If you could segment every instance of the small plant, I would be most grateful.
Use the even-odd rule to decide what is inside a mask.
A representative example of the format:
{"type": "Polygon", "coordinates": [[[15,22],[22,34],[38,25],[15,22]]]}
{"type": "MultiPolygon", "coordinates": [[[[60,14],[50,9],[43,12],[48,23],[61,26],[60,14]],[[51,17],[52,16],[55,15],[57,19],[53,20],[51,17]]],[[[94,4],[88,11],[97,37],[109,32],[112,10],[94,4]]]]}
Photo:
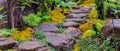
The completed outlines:
{"type": "Polygon", "coordinates": [[[18,0],[18,4],[20,5],[22,6],[20,6],[23,11],[27,5],[28,6],[30,7],[32,3],[37,4],[39,3],[33,0],[18,0]]]}
{"type": "Polygon", "coordinates": [[[25,24],[26,24],[31,27],[35,27],[38,26],[41,21],[41,18],[38,17],[34,14],[32,13],[27,16],[24,16],[24,20],[25,24]]]}
{"type": "Polygon", "coordinates": [[[25,30],[21,31],[17,31],[17,30],[13,32],[10,36],[14,39],[20,41],[30,40],[32,38],[31,29],[32,28],[26,28],[25,30]]]}
{"type": "Polygon", "coordinates": [[[61,1],[61,2],[58,6],[63,8],[67,8],[72,9],[70,8],[74,5],[76,5],[76,3],[71,1],[69,2],[65,2],[61,1]]]}
{"type": "Polygon", "coordinates": [[[4,16],[5,15],[0,14],[0,18],[1,20],[4,16]]]}
{"type": "Polygon", "coordinates": [[[16,29],[4,29],[0,30],[0,37],[7,37],[11,35],[16,29]]]}
{"type": "Polygon", "coordinates": [[[39,12],[35,15],[38,15],[36,16],[42,19],[42,21],[44,21],[50,19],[50,17],[49,13],[43,13],[43,14],[40,12],[39,12]]]}
{"type": "Polygon", "coordinates": [[[44,32],[40,31],[35,31],[34,34],[36,39],[42,39],[46,38],[44,32]]]}
{"type": "Polygon", "coordinates": [[[65,30],[65,28],[57,28],[59,29],[54,32],[56,33],[63,33],[65,30]]]}
{"type": "Polygon", "coordinates": [[[80,42],[80,51],[115,51],[116,47],[115,49],[115,45],[114,47],[115,43],[114,45],[108,43],[110,42],[109,41],[105,39],[102,40],[102,42],[100,42],[100,38],[87,38],[85,39],[81,39],[80,42]]]}

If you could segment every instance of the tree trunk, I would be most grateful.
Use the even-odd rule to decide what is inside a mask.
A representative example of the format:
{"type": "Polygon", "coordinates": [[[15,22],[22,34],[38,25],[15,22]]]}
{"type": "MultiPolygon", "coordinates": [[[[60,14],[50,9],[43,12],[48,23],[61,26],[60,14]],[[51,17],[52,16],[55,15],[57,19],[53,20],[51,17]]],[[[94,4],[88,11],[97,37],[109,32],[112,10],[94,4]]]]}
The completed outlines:
{"type": "Polygon", "coordinates": [[[7,0],[7,7],[8,5],[7,11],[8,23],[8,27],[9,29],[14,28],[14,15],[13,17],[15,7],[17,0],[7,0]]]}

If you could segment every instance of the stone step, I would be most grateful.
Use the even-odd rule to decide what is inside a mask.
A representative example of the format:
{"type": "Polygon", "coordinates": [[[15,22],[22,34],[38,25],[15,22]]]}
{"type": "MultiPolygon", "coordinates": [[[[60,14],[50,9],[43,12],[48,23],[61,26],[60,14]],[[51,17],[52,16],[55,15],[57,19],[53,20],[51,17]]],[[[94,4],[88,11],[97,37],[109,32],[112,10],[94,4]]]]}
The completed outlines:
{"type": "Polygon", "coordinates": [[[41,43],[36,41],[25,41],[27,42],[22,42],[24,43],[20,44],[17,50],[20,51],[39,51],[45,50],[43,51],[48,51],[47,47],[41,43]],[[43,50],[41,50],[41,49],[42,49],[43,50]]]}
{"type": "Polygon", "coordinates": [[[71,9],[80,9],[80,6],[76,5],[71,7],[73,8],[71,9]]]}
{"type": "Polygon", "coordinates": [[[87,14],[83,13],[76,14],[74,13],[68,13],[70,14],[66,15],[66,18],[78,18],[76,19],[81,18],[82,19],[83,18],[87,18],[87,14]]]}
{"type": "Polygon", "coordinates": [[[65,19],[66,22],[72,22],[70,21],[80,23],[85,23],[86,19],[65,19]]]}
{"type": "Polygon", "coordinates": [[[74,41],[72,39],[71,35],[65,34],[56,34],[52,33],[54,34],[47,34],[46,39],[49,45],[54,48],[57,50],[55,51],[59,50],[63,50],[64,51],[70,48],[71,47],[72,47],[74,41]]]}
{"type": "Polygon", "coordinates": [[[57,26],[58,25],[54,23],[52,24],[42,24],[39,26],[34,28],[35,30],[39,30],[45,32],[53,32],[57,30],[58,30],[57,26]]]}
{"type": "Polygon", "coordinates": [[[74,22],[64,22],[62,26],[65,27],[78,27],[80,25],[78,23],[74,22]]]}
{"type": "Polygon", "coordinates": [[[84,13],[88,13],[90,11],[86,12],[88,11],[76,10],[72,10],[67,12],[68,13],[77,13],[75,14],[84,13]]]}
{"type": "Polygon", "coordinates": [[[7,38],[0,38],[0,49],[10,49],[14,47],[17,43],[13,38],[9,37],[7,38]]]}

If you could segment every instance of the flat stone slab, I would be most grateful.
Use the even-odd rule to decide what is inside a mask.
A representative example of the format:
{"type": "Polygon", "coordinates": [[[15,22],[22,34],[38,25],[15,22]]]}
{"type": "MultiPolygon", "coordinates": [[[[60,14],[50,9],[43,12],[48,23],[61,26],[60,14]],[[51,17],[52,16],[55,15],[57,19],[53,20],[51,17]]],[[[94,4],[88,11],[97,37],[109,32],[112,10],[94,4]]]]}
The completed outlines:
{"type": "Polygon", "coordinates": [[[34,29],[39,30],[40,30],[44,32],[53,32],[57,30],[58,30],[57,25],[55,24],[42,24],[34,29]]]}
{"type": "Polygon", "coordinates": [[[81,24],[85,23],[86,19],[72,19],[68,18],[70,19],[65,19],[66,22],[74,22],[81,23],[81,24]]]}
{"type": "Polygon", "coordinates": [[[64,33],[72,36],[76,38],[80,38],[80,37],[82,33],[80,30],[73,27],[68,27],[64,32],[64,33]]]}
{"type": "Polygon", "coordinates": [[[82,18],[80,19],[84,18],[87,18],[87,14],[85,13],[74,14],[76,13],[71,13],[67,15],[67,18],[74,18],[72,19],[77,18],[82,18]]]}
{"type": "Polygon", "coordinates": [[[9,49],[14,47],[17,43],[15,40],[10,37],[6,37],[8,38],[0,38],[0,49],[9,49]]]}
{"type": "Polygon", "coordinates": [[[19,45],[18,50],[19,51],[48,51],[48,48],[45,48],[47,47],[39,42],[33,41],[27,41],[19,45]]]}
{"type": "Polygon", "coordinates": [[[88,13],[85,11],[83,11],[79,9],[75,10],[71,10],[67,12],[78,14],[81,13],[88,13]]]}
{"type": "Polygon", "coordinates": [[[79,24],[75,22],[74,22],[70,21],[72,22],[67,22],[63,23],[63,27],[77,27],[79,24]]]}
{"type": "Polygon", "coordinates": [[[72,6],[72,9],[80,9],[80,6],[74,5],[76,6],[72,6]]]}
{"type": "Polygon", "coordinates": [[[66,34],[47,34],[47,36],[46,37],[48,38],[46,38],[48,43],[50,44],[48,45],[50,45],[57,50],[61,50],[59,49],[65,50],[69,48],[73,45],[73,41],[71,36],[66,34]]]}
{"type": "Polygon", "coordinates": [[[86,12],[89,12],[91,8],[90,6],[82,6],[79,10],[86,12]]]}

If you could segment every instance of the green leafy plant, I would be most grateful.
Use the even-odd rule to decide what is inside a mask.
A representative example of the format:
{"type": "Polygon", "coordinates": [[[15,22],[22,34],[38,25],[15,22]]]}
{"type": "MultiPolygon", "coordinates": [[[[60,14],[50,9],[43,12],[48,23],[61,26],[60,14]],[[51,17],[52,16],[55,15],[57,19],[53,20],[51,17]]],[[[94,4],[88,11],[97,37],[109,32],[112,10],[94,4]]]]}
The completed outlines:
{"type": "Polygon", "coordinates": [[[43,14],[40,12],[39,12],[35,15],[38,17],[42,19],[42,21],[50,19],[50,17],[49,13],[43,13],[43,14]]]}
{"type": "Polygon", "coordinates": [[[120,13],[120,9],[119,4],[120,6],[120,1],[116,0],[95,0],[96,6],[98,13],[98,18],[101,19],[105,19],[107,17],[111,17],[111,13],[113,18],[113,14],[115,18],[116,16],[118,18],[120,14],[118,13],[120,13]]]}
{"type": "Polygon", "coordinates": [[[45,0],[45,2],[51,5],[53,5],[51,4],[55,1],[55,3],[56,5],[60,3],[61,1],[62,0],[45,0]]]}
{"type": "Polygon", "coordinates": [[[106,15],[109,7],[108,3],[105,2],[108,0],[95,0],[96,7],[98,14],[98,18],[101,19],[105,19],[107,15],[106,15]]]}
{"type": "Polygon", "coordinates": [[[58,28],[59,29],[54,32],[56,33],[63,33],[64,32],[66,28],[62,26],[62,23],[61,23],[57,25],[58,28]]]}
{"type": "Polygon", "coordinates": [[[69,2],[65,2],[61,1],[61,3],[57,6],[59,7],[66,8],[70,8],[74,5],[76,5],[76,3],[71,1],[69,2]]]}
{"type": "Polygon", "coordinates": [[[11,34],[16,30],[18,29],[13,28],[15,29],[4,29],[0,30],[0,36],[2,37],[6,37],[11,35],[9,34],[11,34]]]}
{"type": "Polygon", "coordinates": [[[64,32],[66,28],[57,28],[59,29],[54,32],[56,33],[63,33],[64,32]]]}
{"type": "Polygon", "coordinates": [[[42,39],[46,38],[46,37],[44,33],[45,32],[39,31],[35,31],[34,34],[36,39],[40,39],[38,40],[42,39]]]}
{"type": "Polygon", "coordinates": [[[0,14],[0,19],[1,19],[5,16],[3,14],[0,14]]]}
{"type": "Polygon", "coordinates": [[[22,6],[20,6],[22,9],[23,11],[27,5],[28,6],[30,7],[32,3],[37,4],[39,3],[34,0],[18,0],[18,4],[22,6]]]}
{"type": "Polygon", "coordinates": [[[32,13],[27,16],[24,16],[24,20],[25,24],[26,24],[31,27],[35,27],[38,26],[41,21],[41,18],[38,17],[34,14],[32,13]]]}
{"type": "MultiPolygon", "coordinates": [[[[116,44],[112,45],[114,44],[109,44],[109,40],[103,39],[103,40],[99,38],[88,38],[84,39],[81,39],[80,42],[80,51],[115,51],[116,47],[117,46],[113,46],[116,44]],[[102,40],[102,42],[99,41],[102,40]]],[[[114,43],[115,43],[115,42],[114,41],[114,43]]]]}
{"type": "Polygon", "coordinates": [[[109,0],[109,2],[108,0],[109,4],[112,9],[112,13],[110,14],[112,14],[116,17],[114,18],[120,18],[120,8],[119,4],[120,6],[120,1],[116,0],[109,0]]]}

